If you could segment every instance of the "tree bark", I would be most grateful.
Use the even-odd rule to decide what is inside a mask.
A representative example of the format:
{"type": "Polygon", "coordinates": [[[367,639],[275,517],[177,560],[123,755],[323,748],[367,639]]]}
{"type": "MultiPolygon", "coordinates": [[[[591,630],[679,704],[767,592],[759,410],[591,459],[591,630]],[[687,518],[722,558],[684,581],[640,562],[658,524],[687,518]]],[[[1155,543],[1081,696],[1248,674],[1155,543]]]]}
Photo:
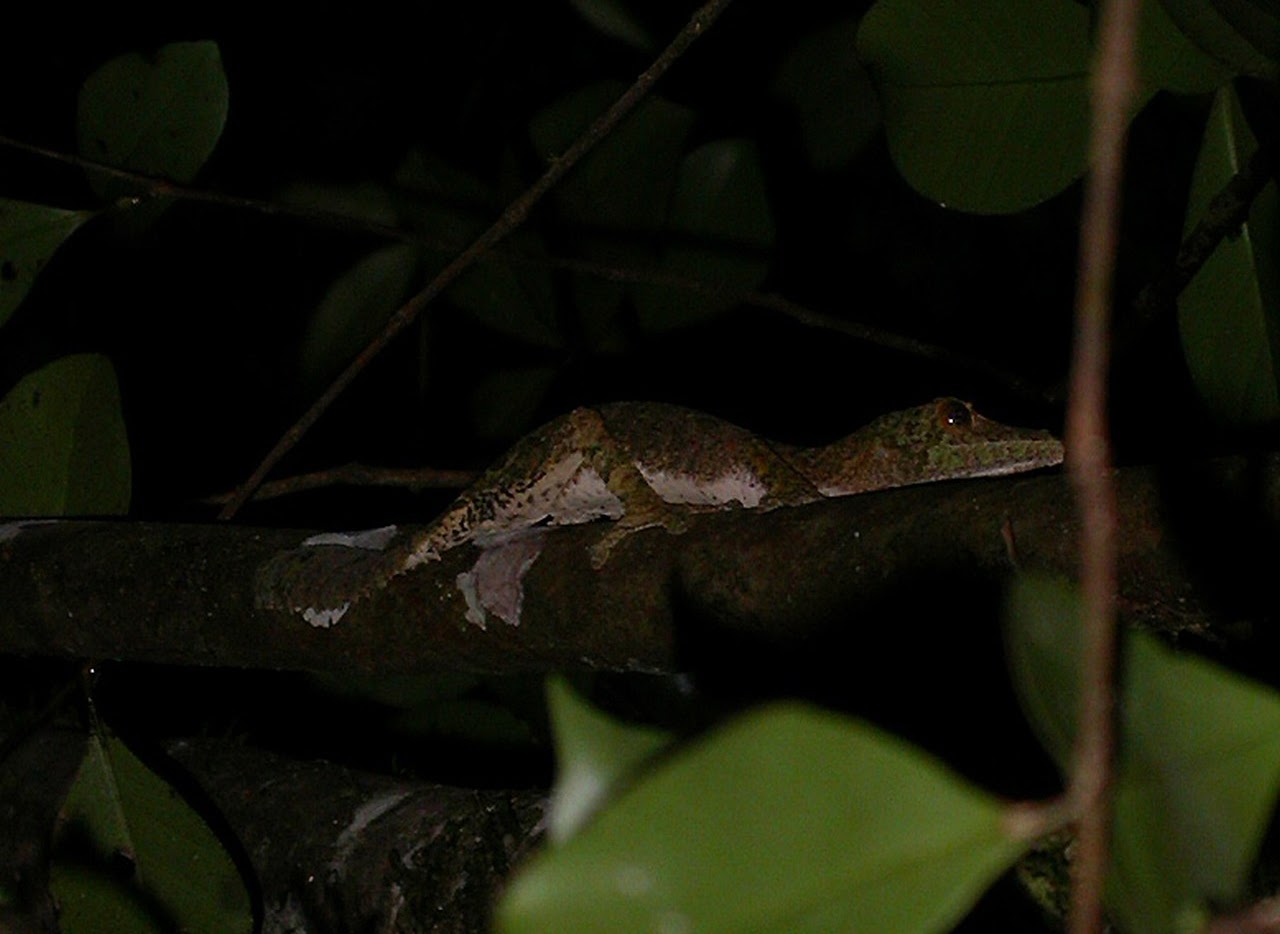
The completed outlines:
{"type": "MultiPolygon", "coordinates": [[[[389,673],[454,670],[500,673],[578,669],[682,671],[690,633],[786,642],[877,617],[894,597],[930,581],[946,581],[960,599],[994,591],[1016,567],[1071,576],[1077,560],[1077,523],[1065,478],[1044,475],[932,484],[763,512],[743,510],[694,514],[684,535],[648,529],[622,540],[601,570],[591,568],[587,550],[609,530],[610,522],[545,529],[495,584],[477,575],[483,553],[467,544],[390,581],[318,626],[299,610],[263,606],[261,574],[313,533],[221,525],[65,521],[0,526],[0,648],[10,654],[115,659],[175,664],[389,673]],[[487,586],[519,614],[509,622],[475,603],[487,586]],[[460,578],[472,575],[470,601],[460,578]]],[[[1119,471],[1121,609],[1129,620],[1159,630],[1213,634],[1269,615],[1260,581],[1247,571],[1275,565],[1280,460],[1257,460],[1231,459],[1174,474],[1141,467],[1119,471]]],[[[324,574],[323,560],[307,573],[324,574]]]]}

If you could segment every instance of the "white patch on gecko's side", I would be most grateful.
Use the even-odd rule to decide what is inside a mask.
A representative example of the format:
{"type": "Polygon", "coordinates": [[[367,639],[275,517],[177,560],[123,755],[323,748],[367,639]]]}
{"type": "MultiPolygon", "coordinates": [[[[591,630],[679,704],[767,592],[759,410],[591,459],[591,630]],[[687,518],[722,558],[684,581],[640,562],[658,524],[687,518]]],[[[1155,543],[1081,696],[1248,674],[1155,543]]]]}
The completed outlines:
{"type": "Polygon", "coordinates": [[[586,523],[600,518],[619,519],[624,515],[625,509],[621,499],[609,489],[604,479],[590,466],[578,471],[562,489],[559,496],[554,500],[550,517],[551,524],[562,525],[586,523]]]}
{"type": "Polygon", "coordinates": [[[748,468],[736,464],[726,472],[710,479],[683,473],[670,473],[663,470],[651,468],[637,460],[636,466],[645,481],[663,501],[672,504],[708,506],[724,506],[735,503],[746,509],[757,508],[769,491],[767,484],[748,468]]]}
{"type": "Polygon", "coordinates": [[[337,545],[346,547],[380,551],[384,549],[397,532],[397,526],[390,525],[378,528],[353,532],[332,532],[313,535],[303,541],[301,546],[337,545]]]}
{"type": "Polygon", "coordinates": [[[477,559],[471,570],[457,576],[456,583],[467,604],[466,619],[482,629],[486,629],[487,611],[512,626],[519,625],[523,601],[523,578],[541,553],[545,532],[527,534],[500,546],[484,550],[477,559]]]}
{"type": "Polygon", "coordinates": [[[307,608],[302,611],[303,618],[313,627],[326,629],[336,624],[346,613],[351,608],[348,600],[338,607],[325,609],[307,608]]]}
{"type": "Polygon", "coordinates": [[[477,526],[470,539],[480,548],[500,546],[523,536],[530,530],[543,524],[552,526],[581,524],[604,518],[615,520],[623,516],[625,509],[621,499],[608,489],[607,484],[594,469],[588,467],[576,471],[567,481],[559,480],[557,487],[542,487],[529,491],[527,501],[494,519],[477,526]]]}

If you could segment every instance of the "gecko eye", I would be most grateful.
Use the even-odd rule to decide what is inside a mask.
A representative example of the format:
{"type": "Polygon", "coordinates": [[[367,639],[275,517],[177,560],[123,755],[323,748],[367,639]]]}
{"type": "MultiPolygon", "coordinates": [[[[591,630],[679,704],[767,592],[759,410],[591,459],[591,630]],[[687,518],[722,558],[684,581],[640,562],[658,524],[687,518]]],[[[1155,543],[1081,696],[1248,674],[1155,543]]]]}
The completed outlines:
{"type": "Polygon", "coordinates": [[[939,409],[940,418],[944,425],[954,428],[969,428],[972,424],[972,414],[968,406],[958,400],[951,399],[940,402],[939,409]]]}

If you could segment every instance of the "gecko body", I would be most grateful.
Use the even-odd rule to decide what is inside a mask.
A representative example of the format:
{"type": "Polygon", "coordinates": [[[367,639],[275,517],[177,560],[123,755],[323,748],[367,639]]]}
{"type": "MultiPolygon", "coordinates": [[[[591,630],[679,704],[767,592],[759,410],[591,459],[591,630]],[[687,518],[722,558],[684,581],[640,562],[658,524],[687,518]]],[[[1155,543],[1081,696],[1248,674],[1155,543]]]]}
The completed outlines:
{"type": "MultiPolygon", "coordinates": [[[[1046,431],[1010,427],[985,418],[960,400],[946,398],[885,416],[828,445],[807,448],[773,443],[706,413],[661,403],[619,403],[576,409],[526,436],[429,526],[406,536],[379,536],[380,548],[344,549],[352,554],[329,555],[321,567],[325,581],[306,573],[308,600],[291,594],[282,602],[328,615],[399,575],[467,544],[492,553],[550,527],[608,520],[613,526],[590,550],[591,565],[601,567],[619,542],[640,529],[662,527],[672,533],[683,532],[692,513],[726,509],[769,510],[823,499],[940,480],[1008,474],[1061,463],[1063,445],[1046,431]]],[[[275,571],[266,589],[279,593],[275,571]]],[[[342,548],[325,539],[312,547],[342,548]]]]}

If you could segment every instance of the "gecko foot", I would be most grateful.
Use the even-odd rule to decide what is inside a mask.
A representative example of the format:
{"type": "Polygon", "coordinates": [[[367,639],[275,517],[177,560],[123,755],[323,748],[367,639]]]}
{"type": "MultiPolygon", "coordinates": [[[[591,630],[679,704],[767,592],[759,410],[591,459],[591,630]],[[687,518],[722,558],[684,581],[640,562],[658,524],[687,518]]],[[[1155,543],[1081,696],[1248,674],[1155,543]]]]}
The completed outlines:
{"type": "Polygon", "coordinates": [[[607,562],[615,547],[631,535],[642,530],[657,527],[663,528],[670,534],[683,534],[687,528],[687,519],[674,510],[669,510],[656,517],[640,520],[629,521],[625,518],[620,520],[595,543],[588,549],[590,563],[593,570],[600,570],[607,562]]]}

